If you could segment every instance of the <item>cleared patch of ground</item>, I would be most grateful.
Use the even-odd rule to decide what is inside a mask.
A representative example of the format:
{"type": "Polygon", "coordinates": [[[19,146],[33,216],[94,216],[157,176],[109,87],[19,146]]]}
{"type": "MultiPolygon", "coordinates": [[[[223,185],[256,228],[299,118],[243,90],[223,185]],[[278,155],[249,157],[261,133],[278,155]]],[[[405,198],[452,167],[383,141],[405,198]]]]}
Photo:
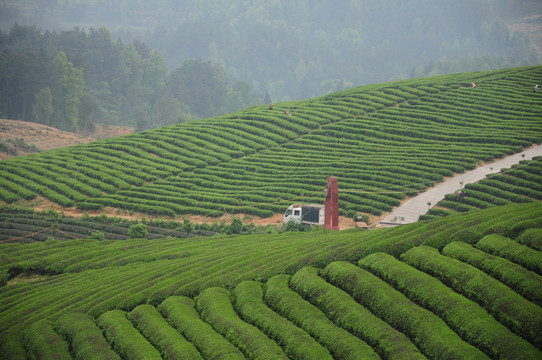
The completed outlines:
{"type": "Polygon", "coordinates": [[[134,132],[133,128],[114,126],[110,126],[96,125],[96,131],[88,136],[82,136],[72,133],[60,130],[46,125],[17,120],[0,119],[0,160],[4,160],[16,156],[20,156],[46,150],[86,143],[106,138],[123,135],[134,132]]]}

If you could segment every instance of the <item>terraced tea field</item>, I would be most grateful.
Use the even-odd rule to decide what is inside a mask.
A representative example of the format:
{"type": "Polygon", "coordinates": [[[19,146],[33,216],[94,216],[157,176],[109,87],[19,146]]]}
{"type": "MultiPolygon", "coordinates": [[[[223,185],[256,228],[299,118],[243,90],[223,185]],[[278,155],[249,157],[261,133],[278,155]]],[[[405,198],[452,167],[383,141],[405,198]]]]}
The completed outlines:
{"type": "Polygon", "coordinates": [[[342,215],[387,213],[401,201],[454,174],[542,141],[542,94],[530,91],[542,74],[542,66],[453,75],[366,86],[310,100],[256,107],[225,116],[192,122],[0,162],[0,196],[2,208],[0,232],[14,231],[0,245],[0,359],[83,359],[269,359],[446,359],[542,359],[542,204],[537,194],[542,177],[539,159],[527,161],[465,189],[467,196],[462,202],[450,195],[427,220],[390,229],[298,232],[268,234],[185,237],[169,236],[127,240],[121,225],[108,223],[80,230],[77,224],[55,222],[55,228],[80,239],[63,241],[50,239],[24,244],[8,241],[27,227],[46,228],[52,219],[24,210],[23,206],[54,204],[59,209],[86,212],[127,212],[167,224],[153,215],[173,221],[184,215],[201,215],[210,219],[226,213],[266,217],[281,211],[292,202],[323,202],[323,190],[327,176],[338,176],[342,215]],[[109,235],[107,240],[84,239],[84,234],[99,229],[109,235]]]}
{"type": "Polygon", "coordinates": [[[542,203],[534,203],[494,207],[393,228],[370,231],[359,230],[179,239],[93,241],[52,241],[2,245],[2,272],[4,278],[20,280],[0,288],[0,334],[3,358],[92,358],[181,358],[181,354],[191,358],[330,358],[382,358],[386,359],[425,358],[483,358],[534,359],[542,357],[542,314],[540,291],[542,283],[542,203]],[[24,273],[42,275],[25,281],[17,276],[24,273]]]}
{"type": "Polygon", "coordinates": [[[532,92],[532,86],[542,75],[542,66],[452,75],[365,86],[309,100],[276,104],[271,111],[265,106],[258,106],[221,117],[190,122],[154,130],[8,160],[0,163],[0,201],[13,204],[35,204],[45,199],[64,208],[75,208],[82,211],[117,209],[128,212],[170,217],[197,215],[209,217],[241,213],[262,217],[282,212],[292,202],[322,203],[325,183],[328,176],[337,176],[341,192],[341,214],[354,217],[357,213],[379,215],[389,211],[409,195],[414,195],[448,176],[473,168],[481,161],[487,161],[520,151],[531,144],[542,142],[541,94],[532,92]],[[469,86],[473,81],[479,85],[475,88],[469,86]]]}

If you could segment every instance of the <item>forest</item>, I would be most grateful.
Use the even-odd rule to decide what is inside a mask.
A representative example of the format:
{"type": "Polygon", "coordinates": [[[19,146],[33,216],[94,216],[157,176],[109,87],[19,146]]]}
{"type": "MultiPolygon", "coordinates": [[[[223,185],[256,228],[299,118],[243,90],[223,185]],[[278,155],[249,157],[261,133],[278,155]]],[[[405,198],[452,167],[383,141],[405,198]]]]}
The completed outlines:
{"type": "Polygon", "coordinates": [[[0,7],[0,115],[5,118],[29,120],[71,131],[88,132],[94,123],[130,125],[140,130],[224,114],[257,104],[310,98],[360,85],[443,74],[488,70],[541,63],[534,45],[538,40],[523,32],[512,30],[514,23],[527,28],[541,25],[542,4],[536,1],[430,1],[424,0],[388,1],[351,0],[338,5],[331,1],[253,1],[231,0],[218,3],[204,0],[165,0],[153,2],[118,0],[109,1],[33,0],[22,2],[7,0],[0,7]]]}
{"type": "Polygon", "coordinates": [[[104,28],[85,31],[78,29],[60,32],[42,32],[35,27],[15,25],[8,33],[0,33],[0,54],[2,115],[7,118],[29,120],[72,132],[89,133],[94,123],[134,125],[139,130],[169,125],[197,118],[207,117],[240,109],[259,101],[251,92],[248,84],[241,80],[229,85],[223,68],[208,61],[188,59],[178,68],[170,72],[164,62],[162,54],[137,41],[127,44],[112,40],[110,32],[104,28]]]}

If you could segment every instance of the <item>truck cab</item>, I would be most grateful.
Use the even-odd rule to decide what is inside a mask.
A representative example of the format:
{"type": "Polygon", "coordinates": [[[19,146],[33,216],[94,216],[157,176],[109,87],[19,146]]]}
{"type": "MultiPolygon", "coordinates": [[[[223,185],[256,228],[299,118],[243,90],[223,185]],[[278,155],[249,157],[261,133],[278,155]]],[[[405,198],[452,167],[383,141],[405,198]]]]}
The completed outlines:
{"type": "Polygon", "coordinates": [[[288,223],[289,221],[293,221],[298,224],[301,223],[302,208],[302,204],[291,204],[287,209],[284,214],[284,223],[288,223]]]}
{"type": "Polygon", "coordinates": [[[284,214],[284,223],[288,223],[289,221],[293,221],[298,224],[319,225],[324,226],[324,206],[311,204],[312,205],[292,204],[287,209],[284,214]]]}

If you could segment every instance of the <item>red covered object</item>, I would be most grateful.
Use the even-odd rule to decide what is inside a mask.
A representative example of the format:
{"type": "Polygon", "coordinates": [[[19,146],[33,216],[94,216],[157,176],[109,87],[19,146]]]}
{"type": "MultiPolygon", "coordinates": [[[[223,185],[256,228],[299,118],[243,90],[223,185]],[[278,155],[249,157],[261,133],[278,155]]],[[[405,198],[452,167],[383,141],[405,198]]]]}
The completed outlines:
{"type": "Polygon", "coordinates": [[[324,226],[326,230],[339,230],[339,216],[338,193],[338,185],[336,177],[328,177],[328,181],[325,192],[325,217],[324,226]]]}

